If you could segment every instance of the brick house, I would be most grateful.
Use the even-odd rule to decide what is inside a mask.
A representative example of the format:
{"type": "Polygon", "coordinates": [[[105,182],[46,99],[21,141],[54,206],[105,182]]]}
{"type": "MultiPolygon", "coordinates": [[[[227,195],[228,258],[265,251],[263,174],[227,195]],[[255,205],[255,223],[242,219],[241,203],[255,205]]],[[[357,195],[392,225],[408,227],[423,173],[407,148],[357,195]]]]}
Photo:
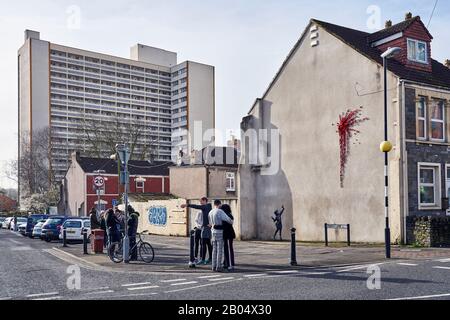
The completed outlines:
{"type": "MultiPolygon", "coordinates": [[[[87,215],[91,208],[97,206],[98,200],[97,190],[94,186],[94,178],[98,176],[102,176],[105,182],[104,186],[100,190],[100,206],[103,210],[112,207],[113,200],[120,201],[123,190],[123,186],[119,184],[118,167],[117,162],[113,160],[96,158],[80,157],[79,153],[72,153],[71,164],[62,182],[61,193],[61,199],[58,208],[60,212],[72,216],[83,216],[87,215]],[[105,172],[100,174],[96,173],[99,169],[105,172]]],[[[136,161],[132,160],[129,162],[130,180],[130,194],[155,195],[166,195],[170,194],[169,165],[172,163],[158,162],[150,163],[146,161],[136,161]]]]}
{"type": "Polygon", "coordinates": [[[4,194],[0,193],[0,212],[11,212],[17,209],[17,201],[14,200],[10,198],[4,194]]]}
{"type": "MultiPolygon", "coordinates": [[[[432,58],[432,36],[420,18],[407,14],[404,21],[394,25],[390,21],[384,29],[374,33],[368,33],[312,19],[262,97],[258,98],[241,124],[243,132],[242,143],[243,163],[240,168],[239,193],[242,232],[245,238],[269,239],[273,233],[273,225],[267,216],[283,203],[286,208],[284,238],[288,237],[291,225],[297,228],[297,238],[304,241],[323,241],[323,223],[351,224],[353,241],[368,242],[384,242],[384,158],[378,147],[384,139],[383,88],[383,66],[381,54],[390,47],[401,47],[401,54],[388,61],[388,121],[389,139],[395,147],[389,156],[391,234],[393,242],[412,243],[416,241],[413,220],[424,215],[431,219],[446,218],[450,185],[450,62],[440,63],[432,58]],[[341,147],[336,128],[340,116],[353,109],[358,109],[363,120],[357,128],[358,138],[352,137],[345,174],[345,185],[340,186],[341,147]],[[251,136],[250,132],[261,129],[274,129],[279,131],[279,154],[272,154],[255,164],[249,161],[256,153],[246,142],[251,136]],[[280,167],[271,173],[274,162],[280,167]]],[[[345,235],[337,232],[334,241],[345,241],[345,235]]],[[[272,149],[275,141],[269,141],[268,149],[272,149]]]]}

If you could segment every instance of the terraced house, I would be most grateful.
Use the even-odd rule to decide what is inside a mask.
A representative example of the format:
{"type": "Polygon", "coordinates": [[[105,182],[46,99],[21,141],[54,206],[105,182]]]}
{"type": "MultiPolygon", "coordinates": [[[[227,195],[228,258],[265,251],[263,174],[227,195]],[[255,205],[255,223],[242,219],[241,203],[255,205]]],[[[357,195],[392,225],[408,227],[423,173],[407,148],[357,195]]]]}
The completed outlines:
{"type": "MultiPolygon", "coordinates": [[[[286,208],[284,238],[288,237],[290,226],[296,226],[299,240],[320,241],[324,239],[323,223],[352,224],[352,240],[366,242],[384,242],[384,158],[378,147],[384,139],[384,90],[382,53],[393,47],[401,48],[401,53],[389,60],[387,77],[388,89],[388,125],[389,139],[395,147],[389,155],[391,236],[393,242],[417,242],[416,217],[426,216],[428,221],[445,221],[425,224],[430,233],[436,233],[432,245],[450,244],[449,218],[438,219],[448,215],[448,199],[450,191],[450,65],[448,60],[443,64],[433,59],[432,50],[433,37],[419,18],[407,13],[404,21],[394,25],[389,20],[384,29],[374,33],[368,33],[312,19],[263,96],[257,100],[241,124],[244,134],[242,151],[245,161],[240,170],[240,210],[242,217],[242,233],[248,238],[269,238],[274,234],[270,214],[284,203],[286,208]],[[249,143],[251,132],[261,129],[274,129],[279,131],[279,141],[269,140],[267,156],[256,164],[249,162],[256,150],[260,151],[261,144],[256,148],[249,143]],[[341,117],[352,113],[357,121],[352,137],[347,141],[338,135],[344,124],[341,117]],[[279,163],[279,170],[274,174],[269,172],[279,163]],[[431,225],[440,225],[436,231],[431,225]]],[[[333,240],[345,240],[345,232],[336,231],[333,240]]]]}

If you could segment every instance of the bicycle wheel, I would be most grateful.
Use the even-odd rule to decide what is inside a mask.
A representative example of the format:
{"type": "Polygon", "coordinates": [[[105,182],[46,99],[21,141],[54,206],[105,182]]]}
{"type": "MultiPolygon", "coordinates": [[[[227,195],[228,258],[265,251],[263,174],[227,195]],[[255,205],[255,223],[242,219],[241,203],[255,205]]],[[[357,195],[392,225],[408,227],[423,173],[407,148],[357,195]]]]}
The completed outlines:
{"type": "Polygon", "coordinates": [[[118,242],[120,243],[111,243],[108,247],[108,254],[110,259],[115,263],[121,263],[123,260],[123,249],[122,242],[118,242]]]}
{"type": "Polygon", "coordinates": [[[139,254],[141,258],[144,262],[149,264],[149,263],[153,262],[154,258],[154,252],[153,248],[149,243],[143,242],[139,247],[139,254]]]}

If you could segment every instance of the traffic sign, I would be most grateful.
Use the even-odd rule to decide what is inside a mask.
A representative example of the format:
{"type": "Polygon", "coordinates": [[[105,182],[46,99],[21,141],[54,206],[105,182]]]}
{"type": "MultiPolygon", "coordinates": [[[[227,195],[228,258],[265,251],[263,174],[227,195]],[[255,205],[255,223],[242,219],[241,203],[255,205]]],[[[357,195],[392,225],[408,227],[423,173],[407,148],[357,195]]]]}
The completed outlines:
{"type": "Polygon", "coordinates": [[[105,185],[105,181],[104,177],[100,176],[98,176],[94,178],[94,184],[97,188],[101,188],[105,185]]]}

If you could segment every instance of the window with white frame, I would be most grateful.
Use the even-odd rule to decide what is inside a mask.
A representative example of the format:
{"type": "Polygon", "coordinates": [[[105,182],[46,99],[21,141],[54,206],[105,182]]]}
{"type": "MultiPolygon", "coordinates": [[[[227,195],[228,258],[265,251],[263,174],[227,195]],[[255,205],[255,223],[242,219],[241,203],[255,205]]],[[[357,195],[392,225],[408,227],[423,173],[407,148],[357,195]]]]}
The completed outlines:
{"type": "Polygon", "coordinates": [[[427,136],[427,123],[426,119],[427,115],[426,108],[427,110],[427,101],[425,97],[420,97],[418,102],[417,103],[417,138],[421,140],[426,140],[427,136]]]}
{"type": "Polygon", "coordinates": [[[435,164],[419,163],[418,172],[419,205],[420,209],[435,208],[440,207],[441,198],[440,193],[440,181],[441,177],[440,170],[440,164],[435,164]]]}
{"type": "Polygon", "coordinates": [[[226,191],[228,192],[232,192],[236,191],[236,180],[235,182],[236,174],[233,172],[227,172],[226,175],[226,191]]]}
{"type": "Polygon", "coordinates": [[[430,111],[431,133],[431,140],[444,141],[445,139],[445,114],[444,101],[440,100],[432,100],[430,107],[430,111]]]}
{"type": "Polygon", "coordinates": [[[416,62],[428,64],[427,49],[427,43],[422,41],[410,39],[408,39],[408,49],[407,47],[408,55],[408,60],[416,62]]]}
{"type": "Polygon", "coordinates": [[[144,185],[145,187],[145,182],[143,181],[136,181],[136,192],[139,193],[144,193],[145,190],[144,185]]]}

